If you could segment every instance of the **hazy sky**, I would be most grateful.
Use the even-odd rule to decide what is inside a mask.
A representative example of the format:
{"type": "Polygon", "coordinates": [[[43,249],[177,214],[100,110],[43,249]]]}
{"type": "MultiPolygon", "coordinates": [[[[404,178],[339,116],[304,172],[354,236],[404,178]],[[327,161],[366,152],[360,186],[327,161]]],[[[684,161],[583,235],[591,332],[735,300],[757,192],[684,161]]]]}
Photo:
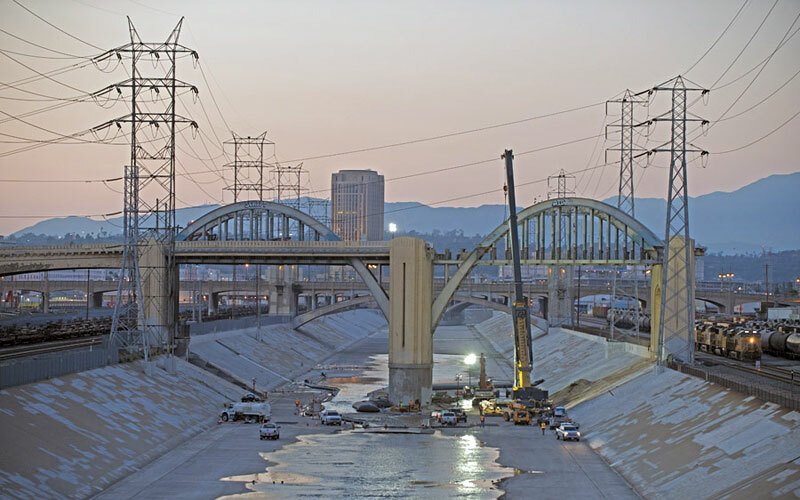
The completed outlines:
{"type": "MultiPolygon", "coordinates": [[[[180,42],[197,50],[211,88],[187,58],[180,63],[177,76],[198,86],[203,107],[186,95],[178,110],[198,121],[205,142],[187,132],[178,137],[180,170],[195,172],[219,168],[229,160],[221,154],[219,140],[267,131],[282,162],[477,128],[606,101],[628,88],[642,91],[687,70],[711,46],[742,4],[741,0],[715,1],[458,2],[354,1],[218,2],[131,0],[18,1],[65,32],[107,50],[129,41],[125,15],[130,15],[144,41],[163,41],[182,14],[186,17],[180,42]],[[205,163],[192,157],[215,158],[205,163]]],[[[27,124],[9,117],[56,105],[126,78],[126,72],[115,64],[83,67],[30,83],[14,83],[41,72],[85,62],[63,56],[10,37],[8,33],[48,48],[71,54],[91,56],[101,52],[50,27],[10,0],[0,0],[0,51],[0,83],[0,99],[0,235],[12,232],[39,220],[17,216],[89,215],[120,211],[122,183],[13,183],[8,180],[106,179],[120,177],[130,155],[127,145],[57,144],[3,156],[30,143],[8,141],[51,140],[57,137],[39,127],[67,136],[129,112],[124,102],[107,109],[90,100],[23,117],[27,124]]],[[[502,203],[503,167],[500,156],[505,147],[520,152],[597,135],[606,121],[604,106],[471,134],[395,148],[305,161],[311,195],[327,198],[331,171],[369,167],[387,176],[386,200],[461,206],[502,203]],[[495,162],[399,180],[391,178],[493,158],[495,162]]],[[[722,114],[757,76],[727,117],[694,143],[714,153],[742,147],[770,132],[800,111],[800,78],[793,80],[762,104],[746,112],[800,71],[800,35],[790,39],[762,69],[711,93],[707,105],[699,101],[691,111],[713,121],[722,114]]],[[[725,36],[687,76],[704,87],[721,86],[737,78],[770,55],[785,34],[799,28],[800,1],[779,0],[750,45],[720,80],[775,3],[771,0],[751,0],[725,36]]],[[[732,190],[771,174],[799,171],[793,146],[800,134],[800,119],[796,119],[766,139],[741,151],[712,155],[706,169],[696,162],[690,167],[690,195],[732,190]]],[[[589,140],[516,158],[517,184],[544,179],[560,170],[573,171],[604,163],[603,148],[616,146],[615,139],[589,140]]],[[[178,180],[178,206],[232,201],[217,173],[205,173],[178,180]]],[[[600,199],[617,193],[617,166],[576,174],[577,194],[600,199]]],[[[636,168],[637,196],[665,197],[669,155],[660,154],[649,168],[636,168]]],[[[518,204],[527,205],[548,192],[545,181],[518,188],[518,204]]],[[[647,108],[637,108],[637,120],[667,111],[668,95],[661,95],[647,108]]],[[[655,147],[669,130],[664,122],[652,130],[647,147],[655,147]]]]}

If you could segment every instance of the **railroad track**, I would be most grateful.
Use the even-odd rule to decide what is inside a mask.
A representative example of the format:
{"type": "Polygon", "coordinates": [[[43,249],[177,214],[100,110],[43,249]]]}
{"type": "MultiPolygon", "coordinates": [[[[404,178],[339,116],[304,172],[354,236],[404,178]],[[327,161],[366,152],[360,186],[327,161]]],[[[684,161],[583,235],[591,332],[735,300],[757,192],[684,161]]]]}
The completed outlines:
{"type": "Polygon", "coordinates": [[[800,372],[785,368],[771,365],[766,365],[762,364],[760,368],[737,361],[718,356],[707,354],[696,353],[696,357],[700,360],[707,360],[715,364],[729,367],[741,371],[754,374],[769,379],[800,386],[800,372]]]}
{"type": "Polygon", "coordinates": [[[0,349],[0,361],[40,354],[44,354],[74,349],[98,346],[102,344],[102,335],[87,337],[58,341],[39,343],[41,344],[22,345],[0,349]]]}

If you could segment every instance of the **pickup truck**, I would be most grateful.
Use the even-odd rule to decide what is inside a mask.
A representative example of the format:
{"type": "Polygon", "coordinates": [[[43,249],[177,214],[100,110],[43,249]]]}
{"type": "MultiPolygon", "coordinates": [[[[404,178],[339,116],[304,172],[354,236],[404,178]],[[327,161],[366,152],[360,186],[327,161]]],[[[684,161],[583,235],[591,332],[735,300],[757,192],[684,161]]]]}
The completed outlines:
{"type": "Polygon", "coordinates": [[[234,421],[241,419],[246,420],[254,420],[258,422],[266,422],[270,420],[271,416],[271,405],[268,403],[227,403],[220,417],[223,422],[234,421]]]}
{"type": "Polygon", "coordinates": [[[320,420],[323,425],[342,425],[342,420],[341,415],[335,410],[325,410],[320,413],[320,420]]]}
{"type": "Polygon", "coordinates": [[[456,426],[458,421],[455,413],[451,411],[444,411],[441,415],[441,421],[442,425],[456,426]]]}
{"type": "Polygon", "coordinates": [[[562,423],[556,430],[556,438],[565,441],[573,439],[580,442],[581,435],[577,427],[570,423],[562,423]]]}

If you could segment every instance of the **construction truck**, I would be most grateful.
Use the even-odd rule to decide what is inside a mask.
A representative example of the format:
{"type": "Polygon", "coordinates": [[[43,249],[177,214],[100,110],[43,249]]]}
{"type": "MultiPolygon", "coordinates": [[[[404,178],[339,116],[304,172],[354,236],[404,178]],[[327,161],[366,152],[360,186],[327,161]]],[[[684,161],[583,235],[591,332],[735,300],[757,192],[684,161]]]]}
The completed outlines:
{"type": "Polygon", "coordinates": [[[225,422],[242,419],[246,421],[253,421],[261,423],[270,421],[271,415],[271,403],[255,402],[250,403],[227,403],[223,411],[220,416],[220,419],[225,422]]]}

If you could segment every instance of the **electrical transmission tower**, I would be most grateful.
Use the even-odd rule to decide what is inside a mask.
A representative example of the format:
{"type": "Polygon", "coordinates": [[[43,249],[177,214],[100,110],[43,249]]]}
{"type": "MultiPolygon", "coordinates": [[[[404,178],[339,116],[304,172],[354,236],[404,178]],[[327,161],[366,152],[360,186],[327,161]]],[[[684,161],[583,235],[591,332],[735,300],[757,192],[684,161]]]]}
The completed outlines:
{"type": "Polygon", "coordinates": [[[275,145],[266,138],[266,131],[256,137],[239,137],[234,132],[232,140],[224,141],[224,145],[233,145],[234,151],[234,162],[226,165],[226,167],[232,167],[234,171],[234,181],[233,186],[225,188],[233,192],[235,203],[239,201],[243,192],[252,192],[256,194],[256,200],[264,201],[265,182],[264,175],[264,169],[270,165],[264,163],[264,145],[275,145]],[[255,170],[255,179],[251,178],[250,171],[255,170]]]}
{"type": "MultiPolygon", "coordinates": [[[[620,119],[606,126],[606,140],[608,136],[608,129],[619,128],[619,148],[607,148],[605,160],[608,164],[608,151],[620,152],[619,184],[617,202],[617,208],[631,217],[635,217],[634,166],[634,151],[643,151],[635,146],[634,129],[647,123],[636,123],[634,119],[634,104],[646,104],[647,100],[641,100],[629,90],[625,90],[622,99],[606,101],[606,112],[608,116],[608,104],[618,104],[620,108],[620,119]]],[[[638,269],[634,265],[633,272],[633,294],[636,299],[632,309],[627,298],[625,308],[622,312],[622,317],[618,319],[618,312],[615,306],[618,291],[617,287],[618,267],[613,268],[612,291],[612,298],[609,310],[610,314],[610,336],[614,338],[617,319],[629,320],[634,325],[637,339],[639,335],[640,307],[638,288],[638,269]]]]}
{"type": "Polygon", "coordinates": [[[707,125],[707,121],[690,113],[687,109],[687,94],[698,92],[704,95],[709,91],[698,86],[687,87],[687,80],[679,76],[653,88],[650,92],[670,92],[672,104],[670,111],[650,120],[668,122],[671,126],[671,137],[669,142],[645,153],[670,152],[669,184],[667,199],[667,212],[664,245],[665,244],[661,282],[662,297],[658,325],[658,338],[657,361],[660,366],[666,365],[669,356],[686,363],[694,363],[694,314],[695,310],[694,277],[694,258],[693,243],[690,238],[689,221],[687,153],[699,153],[702,157],[708,152],[687,143],[687,123],[699,122],[701,127],[707,125]]]}
{"type": "Polygon", "coordinates": [[[301,203],[301,194],[304,190],[301,186],[302,175],[307,173],[303,171],[303,163],[291,166],[281,164],[276,162],[273,168],[273,174],[276,186],[276,202],[290,206],[299,210],[301,203]]]}
{"type": "MultiPolygon", "coordinates": [[[[548,269],[548,322],[550,326],[574,325],[575,312],[573,279],[574,273],[574,267],[570,265],[550,265],[548,269]]],[[[561,250],[572,247],[567,243],[570,230],[570,220],[566,211],[562,212],[561,207],[557,207],[558,214],[553,222],[555,254],[556,259],[562,259],[561,250]]],[[[574,194],[575,177],[567,174],[562,168],[558,175],[548,177],[548,199],[554,198],[561,199],[574,194]]]]}
{"type": "Polygon", "coordinates": [[[131,78],[114,85],[118,89],[130,89],[131,110],[129,114],[96,127],[100,129],[130,123],[130,164],[125,167],[124,186],[124,245],[122,265],[111,329],[111,338],[119,348],[134,351],[141,349],[145,360],[149,359],[151,349],[172,349],[177,316],[178,279],[174,251],[176,229],[175,212],[175,139],[178,125],[197,127],[195,122],[176,113],[176,103],[179,93],[187,90],[196,94],[197,88],[176,78],[177,59],[187,56],[197,59],[197,52],[178,43],[183,17],[164,42],[146,43],[142,41],[133,24],[128,17],[130,43],[113,50],[119,58],[129,57],[131,61],[131,78]]]}

